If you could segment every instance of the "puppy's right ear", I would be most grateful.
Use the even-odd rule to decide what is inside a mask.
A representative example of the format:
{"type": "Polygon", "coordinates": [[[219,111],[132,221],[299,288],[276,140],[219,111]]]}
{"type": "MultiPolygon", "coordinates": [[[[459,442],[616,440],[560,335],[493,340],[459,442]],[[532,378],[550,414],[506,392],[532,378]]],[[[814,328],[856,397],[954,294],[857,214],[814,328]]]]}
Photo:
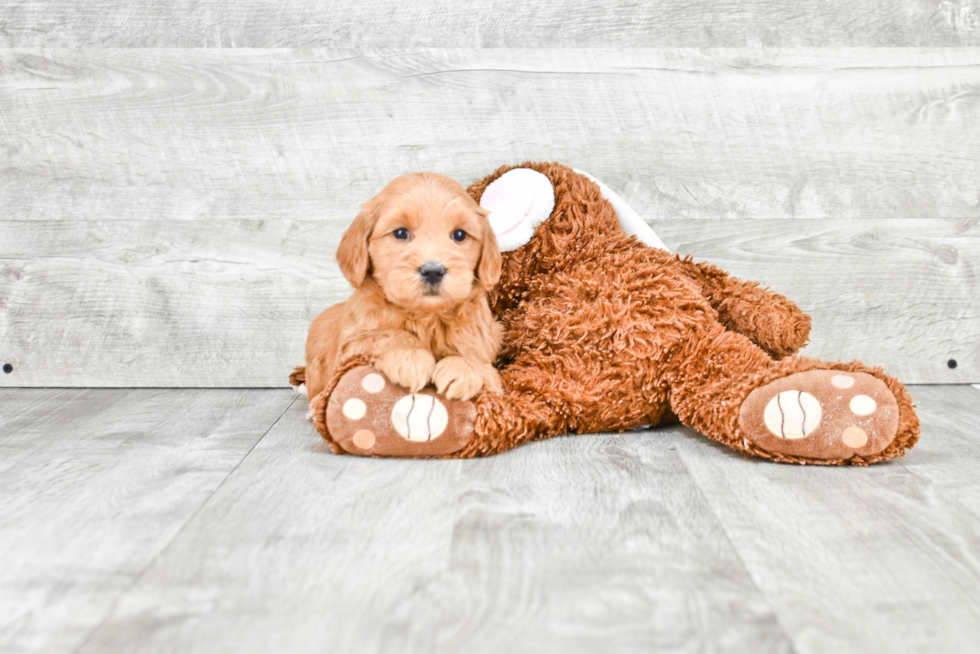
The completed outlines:
{"type": "Polygon", "coordinates": [[[369,240],[379,216],[379,210],[376,202],[371,201],[362,205],[362,209],[343,236],[337,252],[336,259],[343,274],[355,288],[361,286],[369,271],[370,263],[368,248],[369,240]]]}

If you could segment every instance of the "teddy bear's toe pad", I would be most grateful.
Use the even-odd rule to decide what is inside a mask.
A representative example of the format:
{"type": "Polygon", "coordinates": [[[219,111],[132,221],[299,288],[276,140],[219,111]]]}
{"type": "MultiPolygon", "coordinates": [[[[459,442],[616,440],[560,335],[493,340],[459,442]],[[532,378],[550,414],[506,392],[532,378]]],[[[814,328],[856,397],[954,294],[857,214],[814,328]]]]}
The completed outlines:
{"type": "Polygon", "coordinates": [[[881,452],[892,442],[897,432],[899,412],[896,400],[883,381],[869,374],[830,370],[812,370],[791,375],[771,382],[751,392],[742,405],[739,421],[743,433],[758,447],[775,453],[817,459],[846,459],[856,456],[869,456],[881,452]]]}
{"type": "Polygon", "coordinates": [[[476,411],[472,402],[449,400],[441,396],[430,386],[417,393],[411,393],[402,387],[393,383],[370,366],[361,366],[351,370],[342,377],[331,394],[327,408],[327,427],[332,437],[343,450],[351,454],[396,457],[440,456],[459,451],[468,443],[473,433],[476,411]]]}

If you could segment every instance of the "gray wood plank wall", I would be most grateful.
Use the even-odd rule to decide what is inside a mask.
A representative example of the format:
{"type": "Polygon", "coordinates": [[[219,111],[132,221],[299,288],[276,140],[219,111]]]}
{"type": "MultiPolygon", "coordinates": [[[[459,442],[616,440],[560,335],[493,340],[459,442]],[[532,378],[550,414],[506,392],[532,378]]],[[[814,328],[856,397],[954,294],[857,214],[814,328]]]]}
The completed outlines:
{"type": "Polygon", "coordinates": [[[301,357],[307,324],[319,311],[350,292],[332,259],[340,235],[362,203],[398,173],[435,169],[468,184],[505,163],[554,159],[588,170],[621,193],[675,251],[707,259],[794,298],[815,320],[809,355],[879,364],[909,383],[980,383],[980,47],[980,34],[978,2],[789,3],[772,0],[693,8],[687,3],[520,3],[492,14],[474,3],[348,3],[329,9],[301,3],[138,3],[0,2],[0,359],[14,370],[0,377],[3,386],[281,386],[301,357]],[[257,46],[237,49],[197,49],[209,45],[257,46]]]}
{"type": "Polygon", "coordinates": [[[290,0],[182,0],[171,2],[148,0],[7,0],[1,5],[5,10],[0,46],[60,47],[67,46],[164,47],[461,47],[696,47],[713,46],[784,47],[844,45],[895,46],[980,46],[980,8],[976,0],[878,0],[858,2],[835,0],[652,0],[637,2],[630,0],[553,0],[548,2],[521,0],[426,0],[418,3],[395,0],[290,0]]]}

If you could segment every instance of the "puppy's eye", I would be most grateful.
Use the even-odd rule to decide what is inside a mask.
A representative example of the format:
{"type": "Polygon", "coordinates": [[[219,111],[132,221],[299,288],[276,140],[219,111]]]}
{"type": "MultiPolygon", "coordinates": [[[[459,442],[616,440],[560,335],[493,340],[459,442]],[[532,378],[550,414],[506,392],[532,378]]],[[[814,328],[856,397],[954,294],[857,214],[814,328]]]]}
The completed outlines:
{"type": "Polygon", "coordinates": [[[409,238],[410,234],[409,230],[405,228],[398,228],[392,232],[393,236],[399,240],[405,240],[409,238]]]}
{"type": "Polygon", "coordinates": [[[452,239],[457,242],[462,242],[467,237],[467,233],[460,229],[456,229],[451,235],[452,239]]]}

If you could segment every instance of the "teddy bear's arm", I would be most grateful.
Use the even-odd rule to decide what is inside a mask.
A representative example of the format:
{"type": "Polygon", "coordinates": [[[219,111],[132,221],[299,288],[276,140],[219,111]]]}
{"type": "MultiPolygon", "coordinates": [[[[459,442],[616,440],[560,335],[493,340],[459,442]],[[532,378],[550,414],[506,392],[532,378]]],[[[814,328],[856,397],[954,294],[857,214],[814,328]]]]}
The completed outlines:
{"type": "Polygon", "coordinates": [[[755,282],[741,280],[728,275],[725,271],[706,263],[695,263],[691,258],[678,255],[676,261],[684,273],[702,287],[702,293],[719,315],[719,320],[727,329],[744,335],[777,360],[795,353],[807,343],[811,324],[811,318],[801,311],[796,304],[784,296],[761,287],[755,282]]]}

